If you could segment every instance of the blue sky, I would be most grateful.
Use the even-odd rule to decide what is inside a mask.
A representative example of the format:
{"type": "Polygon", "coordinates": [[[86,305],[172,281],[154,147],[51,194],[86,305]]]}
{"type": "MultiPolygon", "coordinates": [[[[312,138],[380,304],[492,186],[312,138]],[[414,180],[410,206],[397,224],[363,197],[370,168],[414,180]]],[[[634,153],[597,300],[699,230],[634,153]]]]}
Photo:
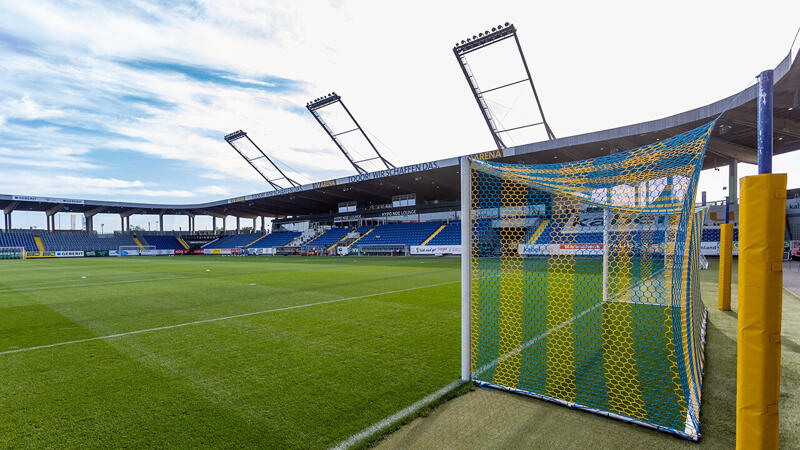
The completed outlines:
{"type": "MultiPolygon", "coordinates": [[[[788,51],[800,17],[798,2],[769,2],[770,20],[761,26],[751,18],[752,2],[671,3],[669,7],[644,6],[640,2],[573,5],[538,5],[533,2],[402,2],[335,1],[307,3],[284,1],[110,1],[0,1],[0,189],[1,193],[131,201],[195,203],[268,190],[267,186],[221,138],[232,130],[243,129],[297,181],[310,182],[351,174],[351,169],[304,107],[307,101],[335,90],[340,94],[387,158],[398,165],[492,149],[492,142],[452,54],[452,43],[494,24],[511,21],[517,25],[549,122],[559,137],[662,117],[714,101],[747,86],[758,71],[774,66],[788,51]]],[[[710,198],[721,198],[726,171],[703,174],[710,198]]],[[[43,226],[44,218],[20,215],[14,226],[43,226]]],[[[484,62],[500,76],[512,70],[501,58],[484,62]]],[[[792,156],[781,163],[800,172],[800,159],[792,156]]],[[[118,219],[110,217],[106,226],[119,228],[118,219]]],[[[516,102],[499,105],[513,112],[516,102]]],[[[742,165],[741,175],[752,169],[742,165]]]]}

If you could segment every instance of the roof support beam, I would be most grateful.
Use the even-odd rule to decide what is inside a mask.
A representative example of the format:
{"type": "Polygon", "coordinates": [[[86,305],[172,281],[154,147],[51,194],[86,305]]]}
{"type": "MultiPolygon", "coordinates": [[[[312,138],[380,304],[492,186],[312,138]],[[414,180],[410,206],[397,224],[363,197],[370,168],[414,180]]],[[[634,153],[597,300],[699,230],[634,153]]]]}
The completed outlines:
{"type": "Polygon", "coordinates": [[[710,140],[709,153],[729,159],[735,159],[741,162],[753,164],[757,164],[757,157],[756,150],[752,148],[737,144],[720,137],[712,136],[710,140]]]}
{"type": "Polygon", "coordinates": [[[45,211],[47,216],[52,216],[57,213],[63,210],[64,209],[64,205],[63,204],[59,204],[55,206],[46,210],[45,211]]]}
{"type": "Polygon", "coordinates": [[[131,209],[127,211],[120,213],[120,217],[125,218],[127,218],[131,216],[140,212],[142,210],[139,208],[135,208],[137,209],[131,209]]]}
{"type": "Polygon", "coordinates": [[[90,210],[86,211],[83,213],[86,218],[90,218],[104,211],[106,207],[98,207],[90,210]]]}
{"type": "Polygon", "coordinates": [[[15,210],[15,209],[20,203],[19,201],[16,201],[12,202],[4,208],[3,209],[4,214],[8,214],[15,210]]]}

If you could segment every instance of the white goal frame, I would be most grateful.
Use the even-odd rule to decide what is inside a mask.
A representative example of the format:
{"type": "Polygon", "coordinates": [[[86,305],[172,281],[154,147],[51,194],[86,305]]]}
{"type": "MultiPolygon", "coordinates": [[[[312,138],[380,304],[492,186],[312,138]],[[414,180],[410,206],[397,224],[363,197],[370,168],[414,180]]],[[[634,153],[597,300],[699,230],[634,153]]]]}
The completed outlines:
{"type": "Polygon", "coordinates": [[[471,255],[472,251],[471,208],[472,197],[471,174],[471,162],[467,156],[461,156],[460,161],[460,168],[461,234],[461,244],[462,248],[461,255],[461,381],[470,382],[472,377],[471,366],[471,255]]]}
{"type": "MultiPolygon", "coordinates": [[[[18,259],[26,260],[26,251],[24,247],[18,246],[0,246],[0,255],[15,252],[22,256],[18,259]]],[[[1,257],[0,257],[0,259],[6,259],[1,257]]]]}

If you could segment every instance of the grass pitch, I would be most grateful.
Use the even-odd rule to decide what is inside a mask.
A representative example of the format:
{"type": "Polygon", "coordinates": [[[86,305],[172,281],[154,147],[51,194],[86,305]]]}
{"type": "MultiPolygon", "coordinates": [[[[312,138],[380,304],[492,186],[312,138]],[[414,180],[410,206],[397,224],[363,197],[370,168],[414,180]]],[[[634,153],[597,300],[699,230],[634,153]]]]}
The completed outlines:
{"type": "MultiPolygon", "coordinates": [[[[0,447],[217,447],[322,448],[334,445],[444,386],[459,377],[459,263],[457,259],[372,258],[190,257],[90,258],[0,262],[0,447]]],[[[479,389],[437,407],[427,418],[415,420],[377,444],[387,448],[544,448],[593,446],[599,448],[732,448],[735,437],[736,270],[734,274],[734,312],[716,312],[716,263],[712,260],[711,270],[701,272],[703,297],[711,312],[699,444],[629,424],[519,395],[479,389]]],[[[800,320],[800,300],[785,294],[780,442],[789,449],[800,445],[800,403],[794,401],[800,394],[800,334],[795,326],[800,320]]]]}
{"type": "Polygon", "coordinates": [[[193,256],[0,261],[0,435],[0,447],[161,447],[238,446],[321,448],[331,446],[453,381],[459,374],[459,261],[455,259],[204,257],[193,256]]]}

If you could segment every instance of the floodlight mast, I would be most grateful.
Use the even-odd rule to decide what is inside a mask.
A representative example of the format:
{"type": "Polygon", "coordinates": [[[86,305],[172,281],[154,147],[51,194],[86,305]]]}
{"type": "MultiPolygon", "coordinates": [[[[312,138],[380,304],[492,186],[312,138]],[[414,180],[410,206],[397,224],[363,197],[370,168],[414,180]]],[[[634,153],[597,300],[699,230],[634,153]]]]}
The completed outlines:
{"type": "Polygon", "coordinates": [[[341,99],[341,97],[334,92],[322,97],[307,103],[306,107],[313,116],[339,149],[344,155],[360,175],[369,172],[358,164],[375,160],[380,160],[387,169],[396,167],[383,157],[346,106],[341,99]],[[344,110],[355,126],[355,128],[340,132],[334,133],[317,111],[323,108],[334,104],[338,102],[344,110]],[[375,153],[375,157],[365,159],[356,161],[349,153],[341,142],[337,137],[358,130],[375,153]]]}
{"type": "Polygon", "coordinates": [[[276,190],[284,188],[276,182],[284,179],[292,187],[297,187],[302,185],[286,175],[260,148],[242,129],[229,134],[224,137],[225,141],[241,156],[247,161],[250,166],[276,190]],[[249,158],[238,148],[233,143],[242,138],[246,139],[257,149],[261,156],[257,156],[253,158],[249,158]],[[264,158],[272,167],[276,169],[280,176],[276,178],[271,179],[260,169],[252,162],[264,158]]]}
{"type": "Polygon", "coordinates": [[[531,74],[514,26],[506,21],[505,25],[499,25],[491,30],[461,41],[454,46],[453,51],[490,131],[499,150],[506,147],[500,135],[507,132],[540,125],[544,126],[549,140],[555,139],[555,136],[546,120],[531,74]],[[481,91],[467,62],[466,55],[472,52],[512,37],[513,37],[522,61],[526,74],[526,78],[499,86],[481,91]],[[485,100],[483,94],[520,84],[528,82],[532,90],[542,121],[507,129],[500,129],[493,117],[491,110],[485,100]]]}

